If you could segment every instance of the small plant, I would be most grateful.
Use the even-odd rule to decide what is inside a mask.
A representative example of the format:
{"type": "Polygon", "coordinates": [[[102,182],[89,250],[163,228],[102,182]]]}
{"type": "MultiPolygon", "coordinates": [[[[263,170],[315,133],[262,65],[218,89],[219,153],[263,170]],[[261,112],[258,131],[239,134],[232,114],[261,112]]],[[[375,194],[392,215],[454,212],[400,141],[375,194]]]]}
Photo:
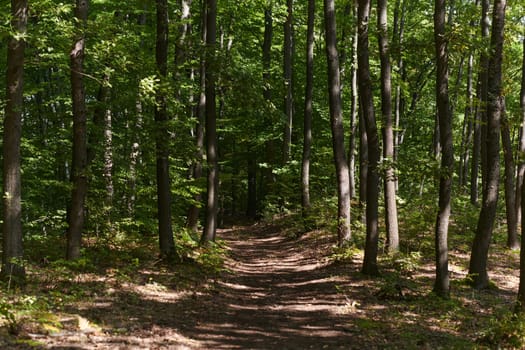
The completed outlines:
{"type": "Polygon", "coordinates": [[[482,335],[479,339],[478,342],[484,345],[488,345],[492,348],[513,348],[520,349],[525,346],[525,318],[523,315],[507,312],[499,318],[492,319],[489,327],[482,335]]]}

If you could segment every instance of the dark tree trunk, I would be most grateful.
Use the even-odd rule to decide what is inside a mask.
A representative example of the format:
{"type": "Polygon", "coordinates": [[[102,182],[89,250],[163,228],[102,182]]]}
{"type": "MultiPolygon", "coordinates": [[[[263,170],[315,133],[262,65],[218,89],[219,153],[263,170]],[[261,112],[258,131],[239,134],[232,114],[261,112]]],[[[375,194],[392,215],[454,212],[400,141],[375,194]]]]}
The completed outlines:
{"type": "Polygon", "coordinates": [[[396,197],[396,178],[394,166],[394,140],[392,114],[391,64],[388,43],[387,10],[387,0],[378,0],[377,4],[378,18],[379,48],[381,63],[381,85],[383,130],[383,156],[386,162],[384,177],[385,220],[387,235],[387,245],[390,252],[398,251],[399,247],[399,236],[396,197]]]}
{"type": "Polygon", "coordinates": [[[362,272],[369,275],[374,275],[378,274],[377,258],[378,248],[378,207],[379,185],[379,171],[378,167],[380,158],[380,153],[378,132],[375,118],[369,62],[369,53],[368,49],[369,41],[368,28],[370,9],[370,0],[359,0],[358,15],[359,36],[358,41],[358,79],[361,110],[365,125],[368,144],[368,168],[366,201],[366,239],[364,257],[362,272]]]}
{"type": "Polygon", "coordinates": [[[487,168],[483,193],[482,206],[473,243],[469,269],[469,273],[472,277],[472,286],[477,289],[487,288],[489,284],[487,269],[488,252],[496,214],[498,197],[499,177],[500,125],[503,109],[502,82],[502,71],[503,41],[505,18],[506,0],[494,0],[491,42],[491,53],[489,61],[488,81],[490,81],[487,104],[487,136],[486,159],[487,168]]]}
{"type": "Polygon", "coordinates": [[[73,188],[72,191],[72,199],[69,211],[69,225],[67,233],[67,246],[66,257],[70,260],[78,259],[80,255],[82,232],[84,228],[85,218],[85,199],[87,192],[87,115],[85,101],[85,94],[83,80],[83,67],[85,43],[84,32],[88,14],[88,0],[76,0],[75,16],[78,20],[77,31],[78,36],[70,53],[71,79],[71,84],[73,111],[73,154],[71,180],[73,188]]]}
{"type": "Polygon", "coordinates": [[[294,51],[293,34],[293,0],[287,0],[287,18],[284,27],[284,81],[286,93],[285,100],[285,113],[286,117],[284,134],[283,151],[283,159],[284,163],[288,163],[291,152],[293,117],[294,108],[293,95],[293,55],[294,51]]]}
{"type": "Polygon", "coordinates": [[[204,243],[215,240],[217,224],[218,208],[219,175],[218,156],[218,148],[216,126],[216,94],[215,90],[216,80],[216,61],[215,57],[217,4],[217,0],[207,0],[207,16],[206,57],[206,116],[205,120],[206,140],[206,149],[208,169],[206,219],[203,234],[200,241],[204,243]]]}
{"type": "Polygon", "coordinates": [[[350,197],[349,174],[345,151],[340,82],[340,73],[338,52],[337,49],[335,7],[334,0],[324,0],[324,10],[327,60],[328,64],[328,87],[333,150],[337,181],[338,203],[338,242],[340,247],[350,241],[351,237],[350,220],[350,197]]]}
{"type": "MultiPolygon", "coordinates": [[[[174,256],[175,250],[171,219],[171,192],[169,168],[169,143],[167,101],[166,92],[160,87],[156,93],[155,120],[156,156],[158,223],[159,227],[159,245],[162,258],[169,258],[174,256]]],[[[167,0],[157,0],[157,19],[156,54],[156,63],[158,71],[162,80],[166,79],[167,75],[168,47],[168,7],[167,0]]]]}
{"type": "Polygon", "coordinates": [[[516,205],[515,202],[516,198],[515,191],[515,166],[509,121],[506,116],[506,111],[505,100],[503,100],[502,108],[503,108],[501,117],[502,119],[501,132],[505,169],[504,168],[505,175],[505,179],[504,183],[505,191],[506,216],[507,222],[507,247],[513,250],[519,249],[519,242],[517,230],[516,205]]]}
{"type": "Polygon", "coordinates": [[[433,291],[437,294],[443,297],[448,297],[450,287],[449,283],[448,260],[448,232],[449,220],[451,209],[451,200],[452,180],[454,168],[452,129],[452,116],[448,91],[448,80],[449,82],[447,39],[445,28],[446,9],[445,0],[435,0],[434,25],[434,36],[437,66],[436,77],[436,103],[438,112],[440,143],[442,147],[441,162],[439,197],[439,207],[436,220],[435,235],[435,253],[436,275],[433,291]]]}
{"type": "MultiPolygon", "coordinates": [[[[20,152],[22,121],[23,99],[25,42],[22,35],[19,39],[14,35],[9,40],[7,51],[6,98],[3,137],[3,220],[2,228],[3,248],[1,274],[7,279],[15,278],[15,282],[23,283],[25,276],[25,269],[22,262],[23,256],[23,240],[21,216],[21,159],[20,152]]],[[[23,35],[26,31],[28,8],[27,0],[11,0],[11,13],[12,17],[11,24],[13,33],[23,35]]]]}
{"type": "Polygon", "coordinates": [[[307,43],[306,54],[307,59],[306,64],[305,108],[304,113],[304,138],[303,145],[302,168],[301,176],[302,180],[302,209],[303,217],[306,217],[311,204],[310,201],[310,189],[309,185],[310,179],[310,161],[312,138],[312,120],[313,108],[314,58],[314,35],[315,13],[315,0],[308,0],[308,7],[307,43]]]}

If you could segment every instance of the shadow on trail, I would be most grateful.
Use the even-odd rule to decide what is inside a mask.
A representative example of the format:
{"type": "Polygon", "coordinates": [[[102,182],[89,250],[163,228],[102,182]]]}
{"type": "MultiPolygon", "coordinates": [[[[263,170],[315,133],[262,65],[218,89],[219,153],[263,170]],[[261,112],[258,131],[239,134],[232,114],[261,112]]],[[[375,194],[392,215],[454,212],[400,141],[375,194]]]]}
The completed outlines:
{"type": "Polygon", "coordinates": [[[226,263],[227,272],[204,288],[200,288],[174,298],[170,290],[161,290],[153,298],[128,290],[117,290],[106,303],[102,301],[86,310],[76,311],[103,326],[108,334],[101,338],[110,349],[112,344],[128,344],[126,348],[173,349],[371,349],[391,348],[402,334],[413,337],[414,348],[424,346],[428,337],[439,339],[452,336],[420,324],[390,324],[388,319],[382,319],[382,311],[373,311],[376,307],[384,309],[385,305],[370,302],[372,292],[366,283],[360,283],[357,267],[351,264],[333,265],[327,258],[331,249],[330,236],[311,233],[297,239],[285,238],[276,226],[255,226],[240,231],[232,230],[219,233],[230,249],[230,256],[226,263]],[[358,308],[353,308],[352,301],[357,301],[358,308]],[[382,330],[380,334],[375,334],[377,329],[382,330]]]}

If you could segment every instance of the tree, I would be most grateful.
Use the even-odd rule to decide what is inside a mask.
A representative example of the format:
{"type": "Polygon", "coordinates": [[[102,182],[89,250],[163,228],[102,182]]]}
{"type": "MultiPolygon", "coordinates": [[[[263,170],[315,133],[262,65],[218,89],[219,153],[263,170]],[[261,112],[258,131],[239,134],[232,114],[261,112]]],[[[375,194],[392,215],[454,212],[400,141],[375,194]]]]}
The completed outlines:
{"type": "Polygon", "coordinates": [[[436,220],[435,235],[435,253],[436,275],[434,286],[434,292],[439,295],[445,297],[449,295],[448,248],[448,228],[451,209],[451,196],[454,161],[452,131],[452,115],[450,106],[448,84],[449,78],[447,40],[445,25],[446,11],[445,0],[435,0],[434,25],[434,36],[436,55],[437,68],[436,73],[436,99],[441,149],[441,164],[439,194],[439,207],[436,220]]]}
{"type": "Polygon", "coordinates": [[[25,37],[28,11],[27,0],[11,0],[11,13],[12,17],[11,24],[14,33],[9,39],[7,50],[6,97],[3,139],[3,222],[2,228],[3,248],[1,274],[5,277],[13,277],[21,282],[25,277],[25,269],[21,260],[23,256],[23,242],[21,213],[22,209],[21,202],[21,157],[20,152],[22,121],[24,78],[25,37]]]}
{"type": "Polygon", "coordinates": [[[156,61],[156,65],[161,83],[156,92],[155,119],[156,159],[157,189],[158,225],[159,235],[159,245],[161,256],[164,258],[172,257],[175,253],[175,249],[171,219],[171,191],[169,167],[169,146],[168,119],[166,91],[162,88],[167,76],[168,46],[168,5],[167,0],[156,0],[156,7],[157,22],[156,27],[156,49],[155,53],[156,61]]]}
{"type": "Polygon", "coordinates": [[[332,146],[336,171],[338,202],[338,213],[337,217],[338,223],[338,240],[340,247],[350,241],[351,237],[350,220],[350,189],[348,165],[346,160],[344,140],[344,134],[343,125],[339,61],[336,36],[336,28],[335,7],[334,0],[324,0],[325,37],[326,43],[326,50],[328,69],[328,87],[330,115],[332,138],[332,146]]]}
{"type": "Polygon", "coordinates": [[[83,81],[84,71],[85,40],[84,33],[84,28],[87,22],[88,10],[88,0],[76,0],[75,15],[78,21],[77,28],[77,36],[73,47],[70,53],[70,63],[71,71],[70,75],[73,110],[73,156],[71,177],[72,187],[73,185],[71,203],[69,213],[69,225],[67,235],[67,250],[66,257],[71,260],[80,258],[81,239],[85,221],[85,201],[88,183],[87,178],[87,114],[85,102],[85,90],[83,81]]]}
{"type": "MultiPolygon", "coordinates": [[[[525,311],[525,239],[521,239],[520,264],[519,287],[517,301],[517,309],[520,313],[525,311]]],[[[525,40],[523,40],[522,76],[521,84],[520,101],[522,124],[522,133],[525,126],[525,40]]],[[[520,174],[523,177],[523,173],[518,173],[518,184],[517,189],[521,191],[520,195],[521,203],[520,207],[522,220],[521,221],[521,231],[525,232],[525,214],[525,186],[523,186],[523,178],[521,180],[521,184],[519,178],[520,174]]],[[[520,171],[525,170],[525,150],[523,138],[524,138],[523,133],[520,140],[520,164],[519,169],[520,171]]]]}
{"type": "Polygon", "coordinates": [[[472,278],[472,286],[477,289],[486,288],[489,284],[487,269],[488,252],[495,219],[498,199],[499,177],[500,126],[503,110],[502,77],[503,38],[504,32],[506,4],[506,0],[495,0],[493,9],[492,30],[490,45],[490,54],[488,70],[488,81],[492,82],[488,85],[487,101],[486,161],[486,168],[484,180],[486,183],[483,187],[482,206],[473,243],[469,267],[469,273],[472,278]]]}
{"type": "Polygon", "coordinates": [[[387,0],[378,0],[377,5],[378,17],[379,49],[381,64],[381,101],[383,125],[382,127],[383,135],[383,156],[385,164],[384,179],[385,221],[386,225],[388,250],[392,252],[399,250],[399,236],[396,197],[396,178],[394,166],[394,137],[392,115],[392,94],[390,57],[388,43],[387,12],[387,0]]]}
{"type": "Polygon", "coordinates": [[[302,210],[303,216],[306,216],[307,212],[311,205],[309,184],[310,180],[310,161],[312,137],[312,116],[313,112],[314,66],[314,35],[315,13],[315,0],[308,0],[308,17],[307,24],[306,71],[305,100],[304,119],[304,126],[303,130],[304,134],[303,149],[301,179],[302,177],[302,210]]]}
{"type": "Polygon", "coordinates": [[[286,93],[285,100],[285,113],[286,117],[285,126],[283,148],[283,157],[284,163],[288,163],[290,156],[292,139],[293,117],[294,110],[293,91],[293,61],[294,51],[293,28],[293,0],[287,0],[287,15],[284,27],[284,81],[286,93]]]}
{"type": "Polygon", "coordinates": [[[522,218],[521,212],[522,208],[521,202],[522,200],[522,190],[525,173],[525,157],[524,159],[525,151],[525,40],[523,40],[523,52],[522,73],[522,77],[520,95],[521,119],[520,133],[519,142],[519,146],[518,150],[519,158],[517,174],[516,179],[516,197],[515,202],[516,206],[517,226],[520,226],[522,218]]]}
{"type": "Polygon", "coordinates": [[[366,131],[368,154],[368,170],[366,182],[366,237],[365,250],[362,270],[363,274],[374,275],[378,274],[377,258],[379,233],[378,232],[378,225],[379,167],[380,153],[379,140],[375,116],[372,91],[372,86],[370,74],[369,53],[368,47],[369,43],[368,31],[368,27],[370,11],[370,0],[359,0],[358,15],[359,36],[358,39],[358,79],[361,111],[366,131]]]}
{"type": "Polygon", "coordinates": [[[207,7],[206,26],[207,30],[206,41],[206,81],[205,85],[206,97],[206,116],[205,120],[206,142],[206,150],[208,170],[207,187],[207,195],[206,218],[203,234],[200,242],[204,243],[215,240],[217,224],[218,206],[219,176],[218,153],[218,149],[216,125],[216,102],[215,98],[216,66],[217,63],[215,57],[217,4],[216,0],[206,0],[207,7]]]}
{"type": "Polygon", "coordinates": [[[507,248],[515,250],[519,248],[519,242],[517,230],[517,225],[516,206],[515,202],[516,198],[515,187],[515,167],[513,147],[511,137],[511,133],[509,121],[506,115],[506,104],[503,99],[503,109],[501,118],[502,122],[501,129],[501,135],[504,159],[504,172],[505,174],[504,181],[506,213],[507,229],[507,248]]]}

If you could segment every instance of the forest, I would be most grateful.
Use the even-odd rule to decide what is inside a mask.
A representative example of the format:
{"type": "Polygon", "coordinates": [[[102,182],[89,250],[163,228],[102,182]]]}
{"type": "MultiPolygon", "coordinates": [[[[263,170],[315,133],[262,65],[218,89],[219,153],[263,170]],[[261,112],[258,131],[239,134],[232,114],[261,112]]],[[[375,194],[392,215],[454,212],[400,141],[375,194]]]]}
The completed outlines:
{"type": "Polygon", "coordinates": [[[525,2],[501,0],[304,0],[155,0],[14,0],[0,2],[0,65],[4,66],[5,95],[0,95],[2,177],[0,301],[0,349],[481,349],[525,347],[525,219],[525,2]]]}

